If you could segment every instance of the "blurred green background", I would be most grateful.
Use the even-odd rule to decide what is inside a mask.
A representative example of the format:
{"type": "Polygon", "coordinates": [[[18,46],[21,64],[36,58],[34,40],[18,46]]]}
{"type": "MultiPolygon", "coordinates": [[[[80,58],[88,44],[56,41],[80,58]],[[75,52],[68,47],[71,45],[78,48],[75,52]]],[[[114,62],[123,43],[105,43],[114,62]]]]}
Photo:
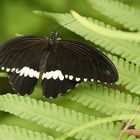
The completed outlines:
{"type": "MultiPolygon", "coordinates": [[[[92,17],[101,21],[103,21],[117,27],[122,28],[124,28],[120,25],[107,17],[101,14],[97,11],[91,8],[90,4],[85,0],[0,0],[0,43],[2,43],[16,36],[16,33],[24,35],[30,34],[48,36],[53,31],[57,29],[60,25],[57,23],[52,19],[46,17],[42,17],[37,15],[33,13],[33,10],[38,10],[52,12],[63,13],[70,12],[70,10],[74,10],[81,14],[82,15],[92,17]]],[[[81,39],[80,37],[69,31],[67,29],[61,28],[58,32],[59,36],[64,39],[81,39]]],[[[11,88],[10,86],[7,78],[1,78],[0,81],[0,92],[4,93],[9,92],[11,92],[11,88]]],[[[138,3],[139,0],[118,0],[120,1],[140,9],[140,5],[138,3]]]]}
{"type": "Polygon", "coordinates": [[[68,12],[72,9],[79,11],[84,14],[89,13],[92,11],[92,8],[88,8],[87,10],[87,7],[89,7],[88,3],[84,0],[38,0],[1,0],[0,5],[0,42],[2,42],[7,40],[10,38],[15,37],[16,32],[17,33],[25,35],[26,34],[30,34],[45,35],[45,36],[49,35],[51,31],[53,31],[59,26],[56,22],[46,18],[42,17],[40,17],[32,12],[34,10],[39,10],[44,11],[44,10],[52,12],[60,12],[65,13],[63,12],[68,12]],[[85,7],[86,5],[86,9],[85,7]]]}

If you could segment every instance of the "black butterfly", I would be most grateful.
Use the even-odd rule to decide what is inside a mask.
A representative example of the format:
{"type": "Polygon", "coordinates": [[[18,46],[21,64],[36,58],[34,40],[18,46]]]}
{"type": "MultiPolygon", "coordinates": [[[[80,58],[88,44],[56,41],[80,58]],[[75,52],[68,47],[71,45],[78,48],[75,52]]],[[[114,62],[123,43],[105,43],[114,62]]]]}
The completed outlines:
{"type": "Polygon", "coordinates": [[[43,94],[47,97],[57,97],[59,93],[64,94],[69,89],[73,89],[77,83],[84,81],[99,81],[103,83],[115,83],[118,79],[118,73],[114,64],[110,61],[108,57],[104,55],[101,51],[86,44],[77,41],[63,40],[58,39],[57,33],[53,32],[50,38],[35,36],[21,36],[13,39],[7,42],[0,46],[0,62],[1,70],[5,71],[9,73],[9,79],[12,85],[13,89],[17,92],[22,95],[29,94],[33,91],[34,88],[37,83],[38,79],[41,79],[41,83],[43,91],[43,94]]]}

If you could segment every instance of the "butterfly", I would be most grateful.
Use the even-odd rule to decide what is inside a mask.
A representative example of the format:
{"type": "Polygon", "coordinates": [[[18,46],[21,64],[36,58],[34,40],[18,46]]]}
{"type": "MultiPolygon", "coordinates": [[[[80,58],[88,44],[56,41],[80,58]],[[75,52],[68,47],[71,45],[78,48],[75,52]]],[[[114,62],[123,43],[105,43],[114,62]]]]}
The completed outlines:
{"type": "Polygon", "coordinates": [[[56,32],[52,32],[50,38],[38,36],[23,36],[17,37],[8,41],[0,46],[0,69],[7,72],[9,76],[9,80],[14,90],[21,95],[29,94],[33,92],[34,88],[40,78],[41,82],[41,85],[43,93],[47,98],[51,97],[55,98],[61,93],[62,95],[66,93],[67,90],[72,89],[80,82],[91,81],[99,81],[102,83],[106,83],[108,84],[116,82],[118,79],[118,74],[117,70],[115,66],[107,56],[99,50],[87,44],[76,41],[68,40],[61,40],[56,32]]]}

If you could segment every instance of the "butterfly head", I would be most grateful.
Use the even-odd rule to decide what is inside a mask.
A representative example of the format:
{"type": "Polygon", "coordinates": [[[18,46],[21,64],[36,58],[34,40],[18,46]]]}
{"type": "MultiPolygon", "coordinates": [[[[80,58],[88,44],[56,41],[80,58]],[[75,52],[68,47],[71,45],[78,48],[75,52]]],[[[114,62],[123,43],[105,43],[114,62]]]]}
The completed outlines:
{"type": "Polygon", "coordinates": [[[58,34],[56,32],[52,32],[50,38],[50,43],[53,47],[57,42],[58,34]]]}

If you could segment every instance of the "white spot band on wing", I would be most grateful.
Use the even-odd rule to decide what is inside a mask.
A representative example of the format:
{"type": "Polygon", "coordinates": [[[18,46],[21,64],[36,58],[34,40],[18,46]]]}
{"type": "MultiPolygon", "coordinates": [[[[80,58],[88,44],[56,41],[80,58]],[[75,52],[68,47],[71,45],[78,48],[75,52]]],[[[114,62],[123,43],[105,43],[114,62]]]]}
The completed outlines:
{"type": "Polygon", "coordinates": [[[55,80],[59,78],[61,81],[64,80],[64,77],[61,71],[59,70],[54,70],[56,71],[52,71],[44,73],[43,74],[42,79],[46,79],[45,78],[49,79],[53,78],[55,80]]]}
{"type": "MultiPolygon", "coordinates": [[[[42,79],[42,80],[46,78],[46,79],[50,79],[53,78],[54,80],[58,79],[62,81],[65,79],[63,78],[70,80],[75,80],[77,82],[82,81],[80,80],[87,81],[88,81],[88,79],[86,78],[81,79],[80,77],[75,77],[72,75],[65,74],[64,76],[61,71],[62,70],[54,70],[56,71],[51,71],[44,73],[43,72],[42,79]]],[[[37,71],[33,69],[26,66],[24,67],[23,68],[19,70],[18,68],[9,68],[1,67],[1,70],[5,70],[7,72],[11,72],[19,74],[19,76],[23,76],[26,77],[28,76],[32,78],[34,77],[38,79],[39,79],[40,72],[37,71]]],[[[93,81],[92,82],[95,80],[91,78],[89,81],[93,81]]],[[[97,82],[100,82],[98,79],[97,82]]]]}
{"type": "Polygon", "coordinates": [[[36,77],[38,80],[39,76],[40,73],[35,70],[34,70],[31,68],[25,66],[25,68],[24,66],[21,70],[17,70],[16,73],[19,73],[20,77],[21,76],[27,77],[28,76],[32,78],[35,77],[36,77]]]}

